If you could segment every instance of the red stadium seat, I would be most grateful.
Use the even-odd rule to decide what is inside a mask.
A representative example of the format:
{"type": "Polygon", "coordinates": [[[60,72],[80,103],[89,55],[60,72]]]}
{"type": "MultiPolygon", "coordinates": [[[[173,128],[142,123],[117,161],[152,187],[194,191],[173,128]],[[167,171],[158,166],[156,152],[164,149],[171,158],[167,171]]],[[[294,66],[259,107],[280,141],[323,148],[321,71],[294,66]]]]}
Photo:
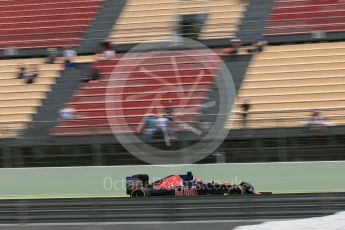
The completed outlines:
{"type": "Polygon", "coordinates": [[[16,44],[16,48],[23,49],[41,48],[52,47],[64,47],[69,46],[74,47],[72,46],[77,46],[79,42],[79,39],[72,39],[64,41],[59,39],[60,40],[51,41],[50,39],[49,41],[45,40],[37,40],[29,42],[21,43],[16,44]]]}
{"type": "Polygon", "coordinates": [[[25,0],[25,4],[22,3],[10,5],[0,5],[0,10],[3,12],[9,12],[13,11],[16,12],[21,11],[19,12],[28,11],[47,10],[47,9],[51,10],[52,9],[65,9],[79,7],[97,7],[99,6],[99,2],[95,1],[81,1],[83,2],[75,1],[71,1],[65,2],[61,1],[61,2],[58,1],[49,3],[31,4],[27,4],[25,0]]]}
{"type": "Polygon", "coordinates": [[[72,32],[68,33],[57,33],[52,36],[53,35],[47,34],[39,34],[39,33],[35,35],[16,35],[18,36],[12,35],[4,36],[0,36],[0,46],[11,45],[11,46],[26,41],[30,41],[43,40],[47,41],[52,39],[57,40],[62,40],[68,37],[71,39],[78,39],[82,34],[82,32],[72,32]]]}
{"type": "Polygon", "coordinates": [[[14,23],[11,27],[11,28],[8,27],[8,23],[0,23],[0,29],[2,34],[7,31],[14,32],[18,35],[18,29],[22,30],[26,33],[30,33],[28,32],[34,33],[36,29],[37,30],[40,29],[44,29],[44,32],[48,33],[50,32],[54,32],[54,29],[64,29],[60,32],[69,32],[65,29],[72,28],[74,29],[71,31],[78,31],[80,28],[83,32],[86,26],[87,27],[86,23],[90,20],[88,19],[78,19],[76,20],[71,20],[71,23],[73,23],[73,27],[69,25],[70,24],[67,25],[60,21],[44,21],[32,22],[18,23],[14,23]],[[77,28],[73,28],[76,26],[78,26],[77,28]]]}
{"type": "Polygon", "coordinates": [[[16,0],[12,1],[1,1],[0,10],[0,50],[9,47],[15,47],[19,49],[26,49],[69,46],[77,46],[82,37],[101,4],[103,0],[90,0],[92,1],[80,0],[74,1],[58,0],[50,2],[39,0],[33,0],[19,1],[16,0]]]}
{"type": "Polygon", "coordinates": [[[206,53],[206,51],[187,51],[183,52],[175,51],[168,51],[164,52],[147,52],[152,58],[139,55],[124,57],[120,60],[100,61],[95,63],[103,77],[98,82],[84,83],[72,98],[69,104],[75,110],[76,120],[65,121],[59,122],[52,134],[56,136],[87,135],[101,134],[106,135],[112,135],[112,130],[109,126],[116,126],[116,133],[134,133],[148,112],[156,114],[163,114],[167,103],[172,102],[169,106],[174,107],[175,125],[178,130],[178,123],[195,123],[204,103],[220,64],[220,60],[216,54],[206,53]],[[133,66],[136,62],[139,67],[133,66]],[[173,65],[170,61],[175,60],[173,65]],[[204,54],[199,58],[200,53],[204,54]],[[141,70],[145,66],[145,71],[141,70]]]}
{"type": "Polygon", "coordinates": [[[276,0],[274,8],[271,14],[269,22],[265,29],[265,36],[275,36],[297,34],[309,34],[315,31],[334,32],[345,32],[345,2],[340,0],[310,1],[312,0],[276,0]]]}
{"type": "Polygon", "coordinates": [[[94,12],[79,12],[81,13],[63,14],[59,14],[39,15],[31,15],[24,17],[0,17],[0,23],[8,25],[8,24],[26,23],[30,23],[43,22],[47,23],[57,21],[78,20],[90,20],[94,17],[94,12]],[[9,19],[11,22],[9,23],[9,19]]]}

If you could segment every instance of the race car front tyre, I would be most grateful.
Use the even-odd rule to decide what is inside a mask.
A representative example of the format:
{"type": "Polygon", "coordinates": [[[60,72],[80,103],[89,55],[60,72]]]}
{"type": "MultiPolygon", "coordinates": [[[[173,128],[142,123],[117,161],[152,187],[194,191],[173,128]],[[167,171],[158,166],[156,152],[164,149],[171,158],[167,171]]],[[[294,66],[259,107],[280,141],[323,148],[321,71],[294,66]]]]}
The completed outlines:
{"type": "Polygon", "coordinates": [[[229,187],[228,194],[229,195],[236,195],[236,194],[240,195],[244,194],[242,187],[238,185],[233,185],[230,189],[229,187]]]}
{"type": "Polygon", "coordinates": [[[141,188],[136,188],[138,189],[134,189],[131,193],[130,196],[133,197],[143,197],[147,196],[147,194],[145,190],[141,188]]]}

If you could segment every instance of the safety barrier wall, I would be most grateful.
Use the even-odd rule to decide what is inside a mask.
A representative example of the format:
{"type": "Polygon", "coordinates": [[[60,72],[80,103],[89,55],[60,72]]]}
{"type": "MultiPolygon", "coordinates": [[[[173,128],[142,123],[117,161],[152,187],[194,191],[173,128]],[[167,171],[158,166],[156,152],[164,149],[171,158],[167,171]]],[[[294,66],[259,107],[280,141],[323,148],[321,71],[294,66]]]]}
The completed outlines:
{"type": "Polygon", "coordinates": [[[183,174],[189,171],[193,171],[194,177],[203,179],[205,181],[217,181],[238,183],[243,180],[252,183],[258,191],[264,191],[276,193],[322,192],[345,192],[345,181],[344,177],[345,169],[345,161],[337,162],[302,162],[280,163],[252,163],[230,164],[188,165],[141,166],[120,166],[98,167],[74,167],[44,168],[0,169],[0,198],[21,198],[86,197],[125,196],[125,177],[134,174],[148,174],[151,180],[158,179],[173,174],[183,174]]]}

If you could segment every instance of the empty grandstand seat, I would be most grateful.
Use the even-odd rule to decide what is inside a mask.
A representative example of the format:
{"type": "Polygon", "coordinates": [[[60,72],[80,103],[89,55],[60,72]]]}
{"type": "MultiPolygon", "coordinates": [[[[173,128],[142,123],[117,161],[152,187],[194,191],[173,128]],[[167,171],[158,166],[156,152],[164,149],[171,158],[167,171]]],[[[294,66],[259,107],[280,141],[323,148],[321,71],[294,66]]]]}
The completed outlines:
{"type": "Polygon", "coordinates": [[[172,0],[158,0],[147,2],[139,0],[129,0],[123,10],[109,38],[112,43],[117,44],[144,43],[162,41],[169,41],[172,39],[179,15],[204,14],[208,14],[200,35],[200,39],[230,38],[235,36],[237,29],[246,7],[241,0],[219,0],[215,1],[199,0],[186,1],[172,0]]]}
{"type": "Polygon", "coordinates": [[[210,85],[213,84],[215,75],[220,63],[219,56],[208,51],[158,51],[149,52],[119,59],[95,62],[103,78],[96,82],[84,83],[67,104],[75,110],[76,119],[59,122],[52,134],[56,136],[91,135],[112,135],[112,128],[118,133],[136,132],[138,127],[147,113],[163,114],[167,103],[171,100],[175,118],[174,122],[178,130],[180,123],[196,123],[201,107],[207,97],[207,93],[210,89],[210,85]]]}
{"type": "Polygon", "coordinates": [[[273,36],[297,34],[309,34],[316,31],[331,32],[345,32],[345,2],[340,0],[328,0],[324,1],[308,0],[275,0],[275,4],[268,23],[265,29],[265,36],[273,36]]]}
{"type": "Polygon", "coordinates": [[[247,99],[253,105],[249,117],[248,124],[250,128],[291,127],[302,127],[310,118],[311,111],[320,111],[326,118],[330,122],[339,125],[345,125],[345,53],[345,42],[337,42],[335,43],[326,43],[295,45],[275,46],[269,47],[262,53],[256,55],[252,61],[241,86],[238,96],[236,109],[233,110],[234,114],[229,120],[229,128],[241,128],[241,113],[240,104],[247,99]]]}
{"type": "Polygon", "coordinates": [[[102,0],[80,0],[74,1],[58,0],[50,2],[39,0],[22,1],[14,0],[1,1],[0,12],[0,49],[4,49],[8,47],[14,47],[18,49],[25,49],[70,46],[77,46],[86,30],[102,3],[102,0]]]}
{"type": "Polygon", "coordinates": [[[62,68],[62,64],[44,64],[45,59],[41,58],[33,58],[31,59],[0,60],[0,67],[1,65],[0,76],[0,138],[12,138],[19,134],[19,132],[27,127],[27,122],[32,121],[32,115],[36,112],[38,107],[42,104],[42,100],[46,97],[46,94],[54,83],[62,68]],[[29,70],[33,65],[37,66],[39,75],[38,76],[33,84],[26,84],[24,79],[17,79],[17,73],[20,66],[24,66],[29,70]]]}

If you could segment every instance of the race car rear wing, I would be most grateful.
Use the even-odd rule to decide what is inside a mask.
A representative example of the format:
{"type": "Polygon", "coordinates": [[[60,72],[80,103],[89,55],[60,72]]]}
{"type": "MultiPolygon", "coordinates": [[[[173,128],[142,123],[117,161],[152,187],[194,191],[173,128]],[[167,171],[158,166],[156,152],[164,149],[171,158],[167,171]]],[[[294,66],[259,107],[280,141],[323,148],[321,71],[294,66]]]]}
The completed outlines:
{"type": "Polygon", "coordinates": [[[127,177],[126,178],[126,192],[128,195],[131,194],[132,191],[137,188],[144,188],[148,187],[149,180],[149,176],[145,174],[136,174],[138,175],[134,175],[127,177]]]}

